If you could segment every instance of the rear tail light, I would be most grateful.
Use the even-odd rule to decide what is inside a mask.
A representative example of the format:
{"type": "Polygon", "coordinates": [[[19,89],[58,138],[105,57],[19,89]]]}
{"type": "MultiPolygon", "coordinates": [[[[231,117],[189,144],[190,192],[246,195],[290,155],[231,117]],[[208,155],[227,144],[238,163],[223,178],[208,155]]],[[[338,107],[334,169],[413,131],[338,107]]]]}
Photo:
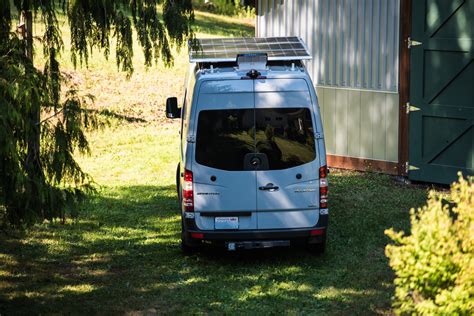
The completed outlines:
{"type": "Polygon", "coordinates": [[[310,233],[311,236],[320,236],[325,234],[325,229],[314,229],[316,230],[311,230],[310,233]]]}
{"type": "Polygon", "coordinates": [[[322,178],[327,178],[328,172],[327,166],[323,166],[319,168],[319,177],[322,178]]]}
{"type": "Polygon", "coordinates": [[[191,233],[191,237],[197,239],[204,239],[204,237],[203,233],[191,233]]]}
{"type": "Polygon", "coordinates": [[[182,194],[184,211],[189,212],[194,212],[194,205],[193,184],[193,173],[190,171],[185,169],[184,174],[184,181],[183,183],[182,194]]]}
{"type": "Polygon", "coordinates": [[[323,209],[328,207],[328,186],[327,175],[328,173],[327,166],[323,166],[319,168],[320,181],[320,187],[319,191],[320,201],[320,209],[323,209]]]}

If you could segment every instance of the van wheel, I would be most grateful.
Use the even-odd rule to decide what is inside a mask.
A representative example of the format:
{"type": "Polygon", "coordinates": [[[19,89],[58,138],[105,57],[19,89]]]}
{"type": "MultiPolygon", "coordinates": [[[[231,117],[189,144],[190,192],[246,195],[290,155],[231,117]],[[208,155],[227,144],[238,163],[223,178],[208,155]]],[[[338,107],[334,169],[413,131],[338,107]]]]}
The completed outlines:
{"type": "Polygon", "coordinates": [[[322,243],[312,244],[307,244],[307,249],[311,254],[320,255],[324,253],[325,251],[326,246],[326,242],[325,239],[322,243]]]}
{"type": "Polygon", "coordinates": [[[195,253],[199,250],[200,246],[200,242],[191,242],[187,236],[185,232],[184,225],[182,221],[181,236],[181,249],[182,253],[186,255],[190,255],[195,253]]]}
{"type": "Polygon", "coordinates": [[[185,240],[182,237],[181,242],[181,250],[184,255],[191,255],[196,252],[195,251],[194,247],[190,247],[190,246],[186,244],[185,240]]]}

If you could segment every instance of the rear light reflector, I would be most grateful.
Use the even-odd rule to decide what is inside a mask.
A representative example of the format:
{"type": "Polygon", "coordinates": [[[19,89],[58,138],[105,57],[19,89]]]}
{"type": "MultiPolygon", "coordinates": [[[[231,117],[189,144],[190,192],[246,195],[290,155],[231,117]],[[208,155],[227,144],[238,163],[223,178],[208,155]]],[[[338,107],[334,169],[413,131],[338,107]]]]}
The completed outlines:
{"type": "Polygon", "coordinates": [[[317,236],[324,235],[325,233],[325,229],[314,229],[316,230],[311,230],[310,233],[311,236],[317,236]]]}
{"type": "Polygon", "coordinates": [[[328,172],[327,166],[322,166],[321,168],[320,166],[319,173],[319,177],[322,178],[327,178],[328,172]]]}
{"type": "Polygon", "coordinates": [[[328,208],[328,182],[327,177],[328,173],[327,166],[323,166],[319,168],[320,184],[319,194],[320,198],[320,209],[323,209],[328,208]]]}
{"type": "Polygon", "coordinates": [[[194,212],[194,205],[193,184],[193,173],[190,171],[185,169],[184,174],[184,179],[182,191],[182,200],[184,211],[189,212],[194,212]]]}
{"type": "Polygon", "coordinates": [[[204,237],[203,233],[191,233],[191,237],[197,239],[203,239],[204,237]]]}

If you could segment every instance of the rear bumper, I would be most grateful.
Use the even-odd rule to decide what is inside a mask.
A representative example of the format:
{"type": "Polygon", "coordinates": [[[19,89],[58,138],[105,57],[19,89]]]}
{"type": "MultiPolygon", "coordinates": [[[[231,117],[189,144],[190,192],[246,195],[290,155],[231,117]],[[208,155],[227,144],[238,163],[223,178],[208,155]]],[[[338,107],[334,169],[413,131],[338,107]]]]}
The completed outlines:
{"type": "MultiPolygon", "coordinates": [[[[237,231],[214,231],[192,230],[188,231],[189,234],[198,233],[203,234],[203,240],[216,241],[227,241],[231,240],[235,241],[248,240],[265,240],[288,239],[307,238],[312,237],[310,232],[314,229],[310,229],[304,228],[306,229],[268,230],[237,231]]],[[[321,229],[320,227],[315,229],[321,229]]]]}
{"type": "Polygon", "coordinates": [[[223,242],[228,241],[271,240],[311,239],[309,240],[313,243],[323,243],[326,237],[326,232],[328,220],[328,215],[320,215],[318,223],[313,227],[308,228],[263,230],[220,230],[216,231],[200,230],[196,227],[194,220],[186,219],[185,222],[185,232],[191,239],[195,239],[196,234],[200,234],[198,239],[209,241],[223,242]],[[315,230],[324,230],[324,234],[313,235],[311,232],[315,230]]]}

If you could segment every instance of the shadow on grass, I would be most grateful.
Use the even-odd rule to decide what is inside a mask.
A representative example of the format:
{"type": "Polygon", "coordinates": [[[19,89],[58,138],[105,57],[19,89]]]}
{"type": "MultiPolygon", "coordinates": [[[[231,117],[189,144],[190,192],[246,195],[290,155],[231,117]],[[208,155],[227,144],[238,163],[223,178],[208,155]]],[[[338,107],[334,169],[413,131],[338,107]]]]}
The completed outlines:
{"type": "Polygon", "coordinates": [[[0,314],[61,313],[112,313],[137,312],[170,314],[179,313],[295,313],[366,314],[388,309],[390,305],[392,275],[384,255],[384,247],[387,241],[382,232],[388,227],[407,228],[408,208],[424,203],[426,193],[422,190],[399,186],[386,176],[355,173],[331,174],[331,214],[328,251],[324,256],[315,257],[300,249],[281,249],[240,253],[235,254],[211,250],[192,256],[183,256],[179,249],[180,218],[173,186],[143,186],[104,188],[101,193],[84,204],[80,220],[73,224],[40,226],[29,231],[23,240],[9,239],[0,235],[0,314]]]}
{"type": "Polygon", "coordinates": [[[135,117],[128,115],[119,114],[112,111],[108,109],[102,110],[91,109],[87,109],[86,111],[99,116],[102,116],[108,119],[115,119],[120,122],[133,123],[145,123],[148,121],[144,119],[139,117],[135,117]]]}

